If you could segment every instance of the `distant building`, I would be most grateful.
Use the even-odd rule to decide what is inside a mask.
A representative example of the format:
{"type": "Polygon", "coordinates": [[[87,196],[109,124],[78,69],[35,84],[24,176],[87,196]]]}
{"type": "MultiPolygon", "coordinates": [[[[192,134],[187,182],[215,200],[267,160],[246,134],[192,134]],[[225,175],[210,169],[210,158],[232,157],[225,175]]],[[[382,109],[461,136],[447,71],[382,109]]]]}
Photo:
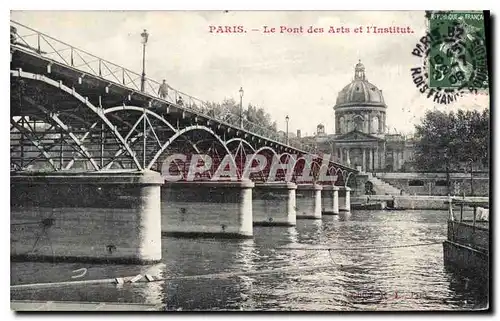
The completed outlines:
{"type": "Polygon", "coordinates": [[[382,91],[373,84],[369,82],[365,74],[365,66],[360,62],[355,66],[354,79],[339,92],[334,108],[335,116],[335,133],[330,135],[326,134],[323,124],[318,124],[315,140],[319,150],[326,153],[333,154],[337,161],[352,167],[360,167],[365,171],[392,171],[411,170],[414,153],[414,145],[413,140],[407,138],[400,134],[391,134],[387,133],[386,118],[387,107],[385,103],[382,91]]]}
{"type": "Polygon", "coordinates": [[[323,124],[319,124],[318,126],[317,124],[317,128],[316,135],[319,136],[324,136],[326,135],[325,128],[323,124]]]}

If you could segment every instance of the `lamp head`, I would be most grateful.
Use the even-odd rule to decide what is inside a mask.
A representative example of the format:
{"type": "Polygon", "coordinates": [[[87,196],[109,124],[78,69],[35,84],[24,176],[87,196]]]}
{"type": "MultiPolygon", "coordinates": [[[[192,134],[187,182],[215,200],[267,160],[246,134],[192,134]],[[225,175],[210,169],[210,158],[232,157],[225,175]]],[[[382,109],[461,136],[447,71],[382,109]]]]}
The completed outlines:
{"type": "Polygon", "coordinates": [[[146,29],[144,29],[144,30],[141,34],[142,39],[142,43],[145,44],[147,43],[149,35],[146,29]]]}

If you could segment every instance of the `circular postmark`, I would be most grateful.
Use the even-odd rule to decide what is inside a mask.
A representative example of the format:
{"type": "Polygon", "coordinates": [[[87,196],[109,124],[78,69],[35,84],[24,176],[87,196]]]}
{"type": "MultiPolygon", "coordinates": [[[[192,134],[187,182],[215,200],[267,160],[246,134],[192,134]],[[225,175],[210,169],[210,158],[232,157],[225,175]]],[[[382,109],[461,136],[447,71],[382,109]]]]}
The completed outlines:
{"type": "Polygon", "coordinates": [[[488,79],[486,59],[486,51],[483,12],[478,12],[435,11],[426,13],[427,25],[428,32],[419,40],[412,51],[412,55],[420,58],[420,65],[411,68],[411,75],[414,83],[420,92],[436,103],[447,104],[455,102],[466,93],[487,93],[488,85],[488,79]]]}

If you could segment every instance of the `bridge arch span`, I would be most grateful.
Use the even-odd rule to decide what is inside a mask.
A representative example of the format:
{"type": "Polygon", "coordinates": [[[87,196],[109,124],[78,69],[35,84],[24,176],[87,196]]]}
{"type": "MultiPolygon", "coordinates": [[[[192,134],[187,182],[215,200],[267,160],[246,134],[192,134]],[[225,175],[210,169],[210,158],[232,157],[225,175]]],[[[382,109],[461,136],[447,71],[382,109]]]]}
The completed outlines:
{"type": "Polygon", "coordinates": [[[123,111],[134,111],[147,114],[148,115],[152,116],[161,122],[168,127],[173,131],[177,131],[168,121],[161,116],[159,115],[155,112],[147,108],[143,107],[134,106],[128,105],[122,105],[124,106],[119,106],[109,107],[104,109],[104,113],[105,115],[111,113],[123,111]]]}
{"type": "Polygon", "coordinates": [[[223,147],[227,155],[229,155],[232,165],[237,168],[236,163],[232,154],[231,154],[223,140],[211,129],[205,126],[196,125],[192,125],[179,130],[166,141],[158,151],[153,158],[149,163],[145,169],[151,169],[151,168],[161,155],[176,139],[185,134],[192,131],[203,131],[208,133],[215,138],[218,143],[223,147]]]}
{"type": "Polygon", "coordinates": [[[351,172],[348,172],[347,176],[345,176],[345,171],[343,176],[345,177],[344,187],[348,187],[349,178],[355,173],[351,172]]]}
{"type": "Polygon", "coordinates": [[[230,139],[227,141],[226,142],[226,147],[227,145],[229,149],[229,145],[233,144],[234,142],[238,142],[242,144],[247,146],[253,152],[255,152],[255,148],[247,141],[244,139],[237,137],[230,139]]]}

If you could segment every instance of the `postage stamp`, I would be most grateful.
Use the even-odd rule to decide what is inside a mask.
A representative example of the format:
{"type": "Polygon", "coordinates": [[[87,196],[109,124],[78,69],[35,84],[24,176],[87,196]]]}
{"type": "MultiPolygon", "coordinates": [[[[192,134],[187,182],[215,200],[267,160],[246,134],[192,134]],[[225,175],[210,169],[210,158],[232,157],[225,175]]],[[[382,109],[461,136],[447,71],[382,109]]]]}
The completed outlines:
{"type": "Polygon", "coordinates": [[[487,52],[484,13],[480,12],[432,11],[427,11],[425,15],[426,23],[426,32],[417,42],[413,48],[411,54],[418,59],[418,64],[410,69],[413,82],[420,92],[435,103],[445,105],[456,103],[462,97],[472,94],[487,94],[488,84],[487,52]]]}
{"type": "Polygon", "coordinates": [[[428,60],[431,75],[429,78],[429,87],[434,88],[470,88],[483,89],[488,87],[488,81],[486,59],[485,31],[484,26],[484,17],[482,12],[457,12],[434,12],[430,14],[429,21],[429,28],[434,40],[431,45],[428,60]]]}

